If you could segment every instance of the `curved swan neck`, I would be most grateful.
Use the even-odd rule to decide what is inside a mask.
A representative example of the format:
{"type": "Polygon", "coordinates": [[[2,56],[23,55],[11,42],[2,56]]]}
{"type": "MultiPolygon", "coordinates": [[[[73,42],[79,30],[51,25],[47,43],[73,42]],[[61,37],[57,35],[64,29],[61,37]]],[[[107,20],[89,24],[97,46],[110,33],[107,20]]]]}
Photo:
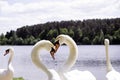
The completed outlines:
{"type": "Polygon", "coordinates": [[[108,50],[109,44],[105,44],[106,52],[106,58],[107,68],[107,72],[111,71],[113,69],[112,66],[110,59],[108,50]]]}
{"type": "Polygon", "coordinates": [[[72,38],[68,37],[66,37],[66,39],[64,43],[69,47],[69,49],[70,53],[68,58],[64,65],[62,65],[64,66],[59,69],[61,73],[62,70],[62,72],[66,72],[75,64],[78,54],[78,49],[76,44],[72,38]]]}
{"type": "Polygon", "coordinates": [[[8,62],[8,68],[9,70],[12,66],[12,62],[11,62],[13,58],[14,54],[14,51],[12,51],[11,50],[10,55],[8,62]]]}
{"type": "Polygon", "coordinates": [[[48,78],[48,80],[50,80],[52,78],[52,74],[51,73],[41,61],[39,55],[39,51],[44,48],[40,47],[42,46],[40,43],[38,47],[38,45],[33,47],[33,49],[31,54],[32,62],[40,69],[47,74],[48,78]]]}

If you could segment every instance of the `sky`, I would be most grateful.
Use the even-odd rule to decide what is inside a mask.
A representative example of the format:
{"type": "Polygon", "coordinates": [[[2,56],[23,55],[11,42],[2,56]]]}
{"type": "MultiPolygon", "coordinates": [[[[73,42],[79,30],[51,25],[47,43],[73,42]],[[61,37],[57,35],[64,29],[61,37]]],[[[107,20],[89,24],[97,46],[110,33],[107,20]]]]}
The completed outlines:
{"type": "Polygon", "coordinates": [[[0,0],[0,34],[2,33],[6,33],[7,31],[14,30],[23,26],[30,25],[38,24],[43,23],[55,21],[70,20],[80,20],[89,19],[93,19],[100,18],[98,19],[111,18],[120,18],[120,0],[0,0]]]}

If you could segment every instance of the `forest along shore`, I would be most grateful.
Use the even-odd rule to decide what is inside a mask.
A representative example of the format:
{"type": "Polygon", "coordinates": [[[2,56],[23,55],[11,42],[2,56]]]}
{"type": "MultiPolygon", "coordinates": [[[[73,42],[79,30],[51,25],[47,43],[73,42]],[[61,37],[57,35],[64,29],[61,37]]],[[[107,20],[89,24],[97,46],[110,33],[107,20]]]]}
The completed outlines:
{"type": "Polygon", "coordinates": [[[120,18],[113,18],[111,19],[89,19],[81,21],[80,20],[74,21],[73,20],[67,21],[62,21],[58,22],[58,21],[43,23],[45,24],[37,24],[29,26],[27,25],[17,29],[16,31],[12,30],[10,32],[6,32],[6,34],[0,34],[0,45],[32,45],[39,41],[40,40],[46,39],[51,41],[54,42],[55,38],[60,34],[66,34],[71,36],[79,46],[79,44],[88,45],[94,45],[103,44],[105,38],[107,38],[109,39],[111,44],[120,44],[120,18]]]}

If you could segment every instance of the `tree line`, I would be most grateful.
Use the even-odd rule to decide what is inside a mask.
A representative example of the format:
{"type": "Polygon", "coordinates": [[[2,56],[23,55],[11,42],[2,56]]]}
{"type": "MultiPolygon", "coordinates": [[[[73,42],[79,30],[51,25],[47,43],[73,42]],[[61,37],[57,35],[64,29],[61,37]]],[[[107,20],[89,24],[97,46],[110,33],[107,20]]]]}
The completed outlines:
{"type": "Polygon", "coordinates": [[[78,45],[82,44],[83,45],[94,45],[103,44],[105,38],[107,38],[109,39],[111,44],[120,44],[120,18],[114,18],[110,19],[92,19],[82,20],[84,21],[79,20],[73,21],[74,20],[66,21],[60,21],[49,22],[42,24],[38,24],[29,26],[27,25],[17,29],[16,31],[12,30],[10,32],[6,32],[6,34],[1,34],[0,37],[0,45],[32,45],[39,41],[44,39],[49,40],[53,42],[54,42],[55,38],[60,34],[66,34],[72,37],[78,45]]]}

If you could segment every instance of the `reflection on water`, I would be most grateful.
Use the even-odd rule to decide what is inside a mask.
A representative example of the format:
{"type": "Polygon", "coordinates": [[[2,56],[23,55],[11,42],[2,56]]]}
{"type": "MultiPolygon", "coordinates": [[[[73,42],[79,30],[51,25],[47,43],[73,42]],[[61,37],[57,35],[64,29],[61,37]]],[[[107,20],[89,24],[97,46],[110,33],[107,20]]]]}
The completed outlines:
{"type": "MultiPolygon", "coordinates": [[[[78,60],[76,61],[76,65],[80,66],[78,65],[80,64],[84,64],[84,66],[94,67],[97,66],[102,66],[106,65],[106,61],[102,60],[104,61],[100,60],[80,60],[82,61],[78,60]]],[[[112,65],[120,66],[120,60],[118,59],[116,60],[111,61],[112,65]]]]}
{"type": "MultiPolygon", "coordinates": [[[[106,72],[106,64],[105,51],[104,46],[78,46],[79,51],[79,55],[75,65],[74,65],[72,69],[77,69],[82,71],[87,70],[91,71],[95,76],[96,76],[97,80],[106,80],[105,76],[106,72]]],[[[25,79],[26,80],[38,80],[42,79],[43,80],[47,80],[47,78],[45,74],[35,67],[31,60],[30,51],[31,53],[32,46],[13,46],[15,50],[14,61],[13,59],[13,64],[15,71],[15,77],[19,77],[23,76],[25,79]]],[[[41,56],[43,63],[49,68],[58,69],[58,68],[67,58],[69,54],[69,50],[67,46],[62,46],[57,50],[59,51],[55,54],[56,60],[52,60],[51,55],[50,57],[49,52],[45,51],[42,51],[40,56],[41,56]]],[[[120,72],[120,50],[119,52],[120,47],[119,45],[117,46],[112,46],[114,45],[110,46],[109,53],[113,67],[118,71],[120,72]]],[[[0,68],[5,68],[7,64],[7,59],[8,61],[9,56],[3,57],[3,54],[0,54],[0,68]]],[[[0,46],[0,53],[4,53],[4,50],[8,48],[10,46],[0,46]]]]}

